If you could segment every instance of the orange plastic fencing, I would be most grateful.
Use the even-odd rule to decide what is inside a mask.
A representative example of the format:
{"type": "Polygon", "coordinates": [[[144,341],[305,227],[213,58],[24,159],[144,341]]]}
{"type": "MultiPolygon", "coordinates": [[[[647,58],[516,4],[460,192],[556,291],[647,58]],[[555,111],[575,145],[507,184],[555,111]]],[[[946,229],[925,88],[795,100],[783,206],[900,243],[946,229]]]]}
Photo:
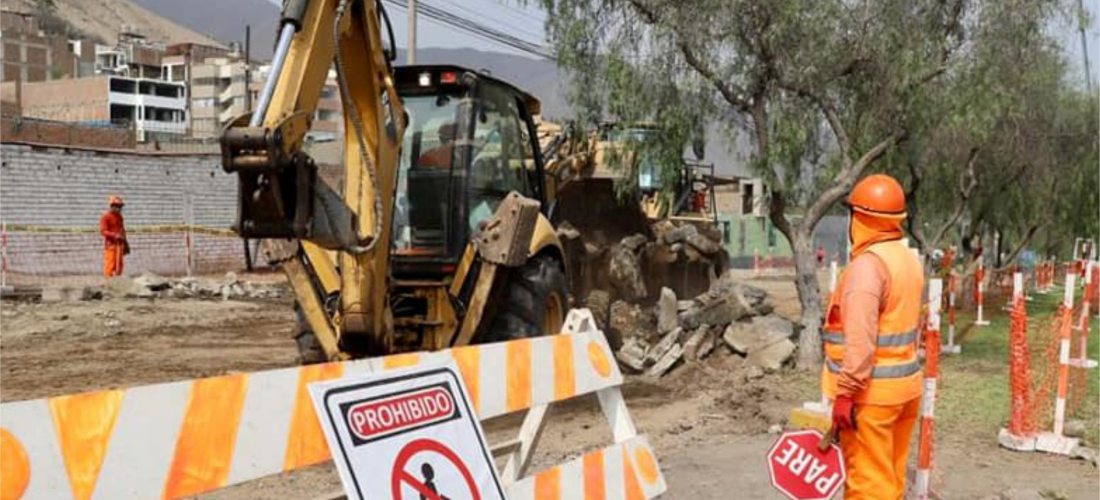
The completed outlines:
{"type": "Polygon", "coordinates": [[[1018,437],[1026,437],[1033,436],[1036,432],[1036,426],[1032,409],[1033,402],[1031,390],[1031,362],[1027,336],[1028,322],[1024,295],[1021,293],[1015,297],[1010,317],[1009,348],[1009,369],[1011,395],[1010,420],[1008,426],[1008,433],[1018,437]]]}

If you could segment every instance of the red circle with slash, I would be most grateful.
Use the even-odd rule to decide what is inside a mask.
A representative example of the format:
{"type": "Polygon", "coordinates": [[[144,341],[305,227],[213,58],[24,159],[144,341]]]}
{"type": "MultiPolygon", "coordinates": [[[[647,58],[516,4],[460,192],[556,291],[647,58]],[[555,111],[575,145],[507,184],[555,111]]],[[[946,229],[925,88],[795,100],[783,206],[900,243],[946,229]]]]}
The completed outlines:
{"type": "Polygon", "coordinates": [[[473,477],[469,469],[455,452],[442,443],[431,439],[422,438],[411,441],[402,448],[395,459],[391,478],[392,500],[404,500],[401,494],[402,484],[407,485],[429,500],[444,500],[444,497],[429,488],[427,484],[409,473],[405,468],[413,457],[423,454],[432,454],[441,456],[448,463],[457,469],[469,491],[471,500],[481,500],[480,494],[477,488],[473,477]]]}

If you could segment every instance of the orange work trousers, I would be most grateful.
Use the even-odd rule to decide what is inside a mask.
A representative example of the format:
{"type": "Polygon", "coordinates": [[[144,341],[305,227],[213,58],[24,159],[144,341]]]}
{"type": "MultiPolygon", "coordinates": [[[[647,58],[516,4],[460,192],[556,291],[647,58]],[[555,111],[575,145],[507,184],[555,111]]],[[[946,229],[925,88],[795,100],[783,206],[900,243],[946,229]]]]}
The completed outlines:
{"type": "Polygon", "coordinates": [[[912,433],[918,419],[921,397],[900,405],[882,406],[865,404],[856,406],[856,430],[841,432],[840,441],[848,476],[845,485],[844,500],[900,500],[904,498],[906,489],[906,470],[912,433]]]}
{"type": "Polygon", "coordinates": [[[122,275],[123,270],[124,250],[124,243],[106,243],[104,249],[104,277],[109,277],[122,275]]]}

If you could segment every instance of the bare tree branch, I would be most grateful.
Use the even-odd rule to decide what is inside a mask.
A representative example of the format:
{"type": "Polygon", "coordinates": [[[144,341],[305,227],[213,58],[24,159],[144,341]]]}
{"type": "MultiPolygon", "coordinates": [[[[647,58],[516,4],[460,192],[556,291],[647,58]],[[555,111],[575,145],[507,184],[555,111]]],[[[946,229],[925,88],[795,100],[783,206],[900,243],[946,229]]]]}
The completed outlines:
{"type": "MultiPolygon", "coordinates": [[[[722,78],[717,73],[693,48],[688,45],[688,38],[676,28],[670,28],[675,37],[675,43],[688,65],[692,67],[700,76],[714,87],[732,107],[742,112],[749,112],[752,103],[747,99],[747,92],[722,78]]],[[[653,26],[661,25],[666,26],[672,23],[663,23],[661,18],[654,9],[641,0],[629,0],[629,4],[635,9],[648,25],[653,26]]]]}
{"type": "Polygon", "coordinates": [[[905,130],[897,130],[874,146],[854,163],[849,160],[849,165],[842,168],[835,178],[833,185],[824,191],[807,210],[804,217],[798,222],[800,226],[811,228],[815,226],[833,204],[839,200],[851,189],[855,182],[867,167],[883,156],[887,150],[905,138],[906,134],[905,130]]]}
{"type": "Polygon", "coordinates": [[[937,248],[950,229],[956,225],[961,218],[966,208],[969,198],[978,185],[978,181],[975,172],[975,167],[979,152],[979,148],[972,148],[969,154],[965,171],[960,174],[960,182],[959,197],[956,202],[953,212],[946,222],[940,227],[933,238],[929,243],[929,248],[937,248]]]}

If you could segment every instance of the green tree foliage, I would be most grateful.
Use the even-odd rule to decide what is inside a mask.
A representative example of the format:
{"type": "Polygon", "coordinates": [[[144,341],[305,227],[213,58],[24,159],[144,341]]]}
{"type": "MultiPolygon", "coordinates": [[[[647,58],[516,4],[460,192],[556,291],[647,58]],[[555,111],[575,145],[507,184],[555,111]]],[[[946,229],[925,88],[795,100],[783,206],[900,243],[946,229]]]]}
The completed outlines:
{"type": "MultiPolygon", "coordinates": [[[[701,122],[719,123],[735,145],[739,135],[752,144],[752,168],[769,183],[769,217],[790,241],[796,254],[797,286],[803,311],[799,364],[811,368],[820,362],[819,326],[823,314],[811,246],[813,228],[865,172],[907,136],[910,112],[925,99],[922,91],[947,71],[953,54],[962,41],[965,0],[889,0],[879,1],[807,0],[541,0],[549,13],[548,30],[562,65],[573,74],[571,98],[581,117],[592,123],[602,118],[655,121],[670,132],[658,143],[647,146],[665,151],[661,158],[679,159],[685,141],[701,122]]],[[[671,177],[678,162],[672,161],[662,166],[671,177]]]]}
{"type": "Polygon", "coordinates": [[[966,46],[960,50],[957,64],[944,77],[924,90],[924,111],[910,115],[910,140],[883,163],[901,178],[907,177],[910,194],[910,230],[923,250],[960,242],[965,250],[985,236],[985,248],[991,248],[993,234],[1000,234],[1005,245],[999,250],[1010,258],[998,264],[1008,264],[1019,250],[1030,244],[1044,254],[1068,257],[1074,237],[1096,234],[1097,205],[1097,101],[1068,82],[1068,68],[1062,51],[1046,27],[1065,11],[1058,3],[1027,0],[976,3],[966,46]]]}

